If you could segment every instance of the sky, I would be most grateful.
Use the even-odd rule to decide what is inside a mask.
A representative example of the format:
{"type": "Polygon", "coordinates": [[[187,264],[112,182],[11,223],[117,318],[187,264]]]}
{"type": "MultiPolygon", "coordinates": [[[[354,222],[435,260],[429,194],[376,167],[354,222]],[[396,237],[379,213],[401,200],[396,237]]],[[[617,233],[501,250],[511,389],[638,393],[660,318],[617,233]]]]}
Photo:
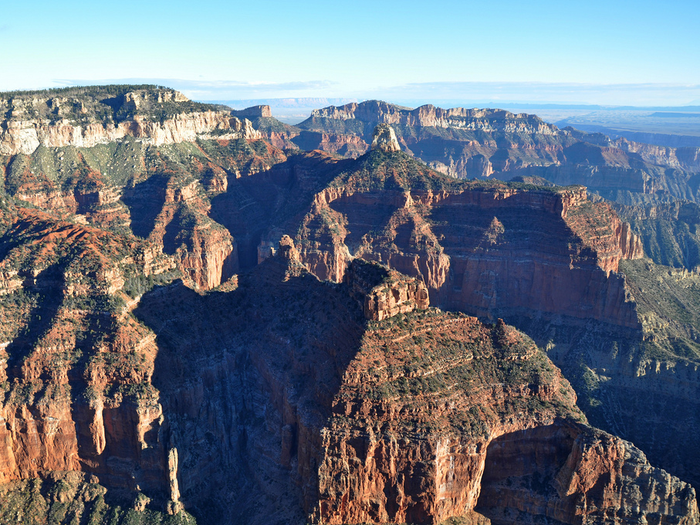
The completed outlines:
{"type": "Polygon", "coordinates": [[[700,3],[696,0],[671,0],[665,3],[647,0],[530,1],[410,0],[296,1],[258,0],[234,1],[126,0],[115,2],[0,0],[0,91],[107,83],[150,82],[176,87],[195,100],[254,99],[316,97],[382,98],[393,102],[463,100],[628,105],[700,105],[700,31],[700,3]]]}

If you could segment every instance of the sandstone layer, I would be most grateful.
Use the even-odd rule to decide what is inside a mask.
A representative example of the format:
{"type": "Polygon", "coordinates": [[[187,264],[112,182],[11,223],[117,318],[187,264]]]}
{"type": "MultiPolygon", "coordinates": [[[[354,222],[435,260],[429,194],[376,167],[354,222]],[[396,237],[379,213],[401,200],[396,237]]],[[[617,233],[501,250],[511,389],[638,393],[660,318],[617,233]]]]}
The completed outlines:
{"type": "MultiPolygon", "coordinates": [[[[27,147],[51,136],[29,153],[0,155],[4,184],[0,202],[0,311],[4,319],[0,351],[0,478],[7,493],[75,521],[91,517],[102,487],[129,512],[109,515],[130,522],[184,517],[183,507],[205,523],[280,523],[439,522],[452,519],[473,523],[697,523],[695,492],[688,484],[652,466],[630,440],[685,481],[696,481],[698,343],[697,275],[661,270],[643,258],[642,242],[609,206],[587,196],[585,189],[456,180],[434,172],[396,148],[403,149],[454,175],[459,168],[486,176],[519,169],[524,182],[538,182],[538,169],[573,177],[585,172],[613,192],[650,196],[681,193],[691,157],[632,146],[626,151],[600,137],[558,130],[536,118],[491,110],[404,109],[377,102],[319,112],[304,130],[278,125],[263,106],[245,111],[278,145],[289,149],[303,141],[354,157],[367,149],[377,114],[389,124],[375,150],[356,159],[286,150],[235,129],[235,116],[223,108],[194,103],[166,88],[104,86],[100,88],[3,97],[7,147],[27,147]],[[96,124],[108,130],[136,122],[119,140],[94,144],[84,130],[96,124]],[[590,428],[576,405],[576,395],[550,356],[573,382],[588,420],[623,438],[590,428]],[[531,332],[546,353],[500,317],[531,332]],[[431,303],[482,318],[428,308],[431,303]]],[[[690,207],[670,213],[694,224],[690,207]]]]}
{"type": "MultiPolygon", "coordinates": [[[[300,269],[296,248],[286,240],[278,255],[268,258],[241,280],[236,291],[189,300],[186,313],[177,306],[190,292],[178,287],[142,302],[139,316],[160,335],[162,376],[155,375],[181,456],[182,501],[196,516],[203,501],[216,501],[229,521],[266,522],[273,520],[349,523],[383,522],[438,523],[451,517],[474,516],[473,509],[496,507],[490,492],[496,483],[482,476],[491,463],[490,445],[525,430],[550,441],[553,452],[528,460],[552,488],[548,509],[528,509],[531,517],[560,518],[576,524],[600,511],[611,515],[622,512],[617,493],[664,494],[663,503],[636,506],[620,524],[655,514],[676,523],[691,523],[697,514],[694,489],[648,465],[641,454],[630,445],[584,425],[569,384],[527,337],[500,321],[494,326],[484,325],[474,318],[431,310],[416,310],[365,325],[365,314],[347,286],[324,283],[300,269]],[[646,472],[658,482],[658,490],[635,485],[634,469],[646,472]],[[605,455],[608,447],[620,461],[599,462],[587,451],[591,448],[605,455]],[[581,501],[599,502],[599,507],[582,508],[581,501]],[[264,517],[253,508],[259,504],[268,509],[264,517]],[[215,354],[197,348],[220,348],[215,354]],[[198,328],[206,318],[207,328],[198,328]]],[[[527,507],[530,495],[525,493],[509,498],[509,509],[527,507]]],[[[533,471],[507,471],[505,475],[526,481],[533,471]]]]}
{"type": "Polygon", "coordinates": [[[20,95],[0,98],[0,112],[6,115],[0,135],[0,155],[32,154],[39,146],[55,148],[68,146],[87,147],[114,142],[130,137],[156,146],[195,140],[199,137],[209,138],[213,135],[220,139],[260,138],[260,134],[252,128],[250,121],[232,117],[229,111],[184,111],[177,107],[191,102],[179,92],[167,89],[153,90],[142,89],[123,93],[110,98],[106,92],[100,101],[105,106],[96,111],[91,107],[87,107],[81,97],[72,96],[20,95]],[[166,113],[167,117],[157,121],[152,118],[153,106],[159,109],[165,107],[173,113],[166,113]],[[120,103],[114,116],[107,114],[107,108],[120,103]],[[122,114],[128,118],[119,119],[122,114]]]}
{"type": "Polygon", "coordinates": [[[172,279],[174,263],[149,244],[93,228],[59,221],[41,211],[20,209],[8,210],[11,221],[0,240],[2,248],[3,301],[1,307],[3,320],[0,379],[3,386],[0,407],[0,480],[4,483],[65,471],[81,471],[94,474],[109,488],[128,491],[146,491],[163,503],[172,495],[168,490],[168,471],[164,468],[168,445],[162,433],[163,410],[151,381],[157,348],[154,335],[131,316],[134,295],[151,288],[156,281],[172,279]]]}
{"type": "Polygon", "coordinates": [[[304,226],[297,238],[303,260],[311,271],[322,278],[340,280],[351,256],[381,262],[405,274],[417,277],[425,283],[435,304],[493,318],[524,310],[562,314],[582,318],[591,318],[629,327],[638,326],[634,305],[626,296],[624,282],[616,273],[620,260],[641,258],[643,253],[640,241],[607,205],[587,201],[585,188],[550,190],[519,189],[515,186],[467,184],[431,178],[430,172],[402,154],[374,153],[337,177],[329,187],[316,194],[313,206],[304,218],[304,226]],[[371,165],[371,176],[364,174],[371,165]],[[318,226],[329,223],[328,230],[318,226]]]}
{"type": "MultiPolygon", "coordinates": [[[[249,142],[261,144],[255,148],[248,146],[250,135],[230,136],[222,132],[215,140],[204,135],[181,137],[157,146],[158,140],[146,141],[129,137],[109,144],[85,147],[76,142],[58,147],[41,146],[30,155],[18,154],[0,158],[5,174],[5,189],[10,195],[64,218],[122,233],[129,230],[159,246],[167,253],[174,255],[179,267],[195,286],[206,289],[214,288],[238,271],[237,243],[227,230],[207,217],[211,208],[210,199],[226,191],[229,181],[265,169],[284,158],[282,153],[257,140],[249,142]]],[[[175,119],[197,121],[199,113],[188,111],[190,102],[185,99],[173,108],[168,100],[160,102],[151,100],[156,96],[152,94],[136,106],[144,111],[143,118],[153,118],[152,112],[169,110],[175,119]]],[[[133,97],[127,91],[118,114],[133,97]]],[[[41,108],[41,100],[23,100],[27,104],[41,108]]]]}
{"type": "Polygon", "coordinates": [[[314,111],[310,118],[295,127],[272,126],[269,122],[258,124],[261,133],[283,147],[296,146],[306,150],[318,149],[350,157],[358,157],[370,149],[373,130],[377,124],[390,125],[395,131],[402,151],[415,156],[437,171],[459,178],[481,178],[492,177],[508,180],[515,176],[538,176],[561,185],[581,184],[610,199],[625,203],[663,200],[669,196],[696,201],[698,196],[692,175],[698,171],[698,148],[665,148],[619,139],[615,141],[599,133],[588,134],[571,128],[559,129],[533,115],[517,114],[495,109],[439,108],[429,105],[411,109],[379,101],[367,101],[338,107],[332,106],[314,111]]]}

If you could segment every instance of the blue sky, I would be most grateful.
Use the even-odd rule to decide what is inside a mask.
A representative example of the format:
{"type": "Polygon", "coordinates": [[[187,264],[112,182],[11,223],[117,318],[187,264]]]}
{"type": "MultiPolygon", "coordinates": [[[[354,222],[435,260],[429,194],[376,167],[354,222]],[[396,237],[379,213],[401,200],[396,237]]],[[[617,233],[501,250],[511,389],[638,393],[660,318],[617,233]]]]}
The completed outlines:
{"type": "Polygon", "coordinates": [[[59,2],[0,0],[0,90],[41,88],[75,84],[133,81],[151,81],[169,84],[200,100],[288,97],[337,97],[438,100],[468,99],[607,104],[676,105],[700,103],[700,39],[696,21],[700,20],[700,3],[696,0],[661,3],[642,0],[536,1],[364,1],[219,1],[187,2],[183,1],[59,2]]]}

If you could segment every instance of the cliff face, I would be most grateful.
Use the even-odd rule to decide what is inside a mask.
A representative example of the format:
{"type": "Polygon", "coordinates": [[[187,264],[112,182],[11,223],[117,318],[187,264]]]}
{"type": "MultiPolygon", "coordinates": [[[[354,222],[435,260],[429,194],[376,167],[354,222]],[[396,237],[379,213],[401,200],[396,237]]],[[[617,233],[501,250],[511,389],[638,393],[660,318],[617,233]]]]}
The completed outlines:
{"type": "Polygon", "coordinates": [[[150,380],[157,351],[154,335],[128,313],[134,302],[131,295],[148,288],[146,283],[172,278],[173,263],[148,244],[80,225],[58,221],[48,215],[32,210],[16,209],[12,214],[12,223],[1,238],[3,283],[1,312],[3,320],[0,378],[3,386],[0,407],[0,478],[3,482],[43,476],[52,471],[83,471],[98,475],[103,483],[116,489],[147,491],[162,499],[170,496],[166,465],[167,447],[161,435],[162,409],[150,380]]]}
{"type": "Polygon", "coordinates": [[[164,89],[154,91],[141,89],[119,93],[117,97],[110,97],[108,92],[86,104],[84,97],[67,97],[43,95],[20,95],[0,98],[0,111],[5,117],[0,135],[0,155],[32,154],[39,146],[54,148],[67,146],[86,147],[120,141],[127,137],[133,137],[148,144],[157,146],[182,142],[191,142],[200,137],[205,138],[235,139],[240,138],[250,139],[261,138],[260,133],[253,129],[249,121],[232,117],[229,111],[183,111],[193,104],[180,93],[172,90],[164,89]],[[119,104],[113,115],[107,110],[119,104]],[[154,114],[161,118],[155,121],[154,114]]]}
{"type": "MultiPolygon", "coordinates": [[[[558,159],[561,152],[586,166],[600,162],[628,174],[636,164],[606,142],[578,145],[572,131],[562,134],[530,117],[492,111],[384,108],[381,104],[350,106],[325,122],[347,132],[380,110],[399,122],[394,136],[387,127],[372,152],[358,159],[342,159],[319,152],[283,152],[265,141],[229,134],[229,128],[199,133],[198,118],[221,109],[193,103],[171,90],[105,86],[85,94],[23,95],[2,98],[8,121],[116,129],[125,122],[151,122],[150,134],[92,146],[40,144],[32,153],[0,156],[4,185],[0,201],[0,397],[0,476],[11,509],[24,500],[42,508],[31,516],[72,509],[65,520],[86,520],[101,486],[140,518],[114,511],[114,520],[162,520],[150,510],[176,514],[184,507],[209,523],[400,522],[437,523],[454,517],[472,523],[548,522],[697,523],[694,490],[651,465],[632,444],[587,426],[569,382],[529,338],[496,318],[505,316],[531,332],[582,392],[581,405],[594,423],[636,442],[652,459],[693,482],[695,457],[697,412],[695,277],[661,274],[642,257],[641,242],[609,206],[588,200],[585,188],[546,188],[496,182],[467,182],[441,176],[397,150],[408,145],[410,126],[443,130],[420,144],[442,150],[447,136],[455,149],[476,132],[489,140],[472,142],[459,163],[486,171],[558,159]],[[429,308],[428,302],[493,320],[495,325],[429,308]]],[[[264,107],[246,112],[287,145],[318,132],[278,127],[264,107]]],[[[359,152],[365,138],[324,131],[329,143],[359,152]]]]}
{"type": "Polygon", "coordinates": [[[402,150],[419,158],[438,171],[460,178],[491,176],[495,171],[512,169],[525,166],[556,163],[563,149],[573,141],[569,135],[546,123],[534,115],[516,114],[501,110],[452,108],[448,110],[427,105],[412,110],[379,101],[369,101],[322,109],[314,111],[309,119],[299,124],[297,134],[286,132],[293,142],[302,149],[320,149],[355,158],[369,150],[374,129],[378,124],[390,125],[395,131],[402,150]]]}
{"type": "Polygon", "coordinates": [[[623,280],[615,274],[620,260],[640,258],[643,254],[640,241],[607,205],[588,202],[584,188],[569,190],[523,190],[498,184],[485,187],[473,184],[464,184],[432,190],[420,189],[427,182],[396,182],[411,161],[400,155],[372,157],[375,188],[364,188],[361,167],[340,176],[332,186],[316,194],[313,207],[307,214],[297,239],[304,263],[319,277],[337,280],[343,275],[351,255],[383,263],[424,281],[435,304],[493,318],[526,310],[596,319],[623,326],[636,327],[638,323],[633,303],[627,300],[623,280]]]}
{"type": "Polygon", "coordinates": [[[155,146],[185,142],[191,142],[198,138],[210,138],[214,136],[221,139],[232,139],[243,138],[250,139],[261,138],[259,132],[253,129],[249,121],[241,121],[225,112],[208,112],[175,116],[163,122],[151,122],[137,115],[134,120],[121,122],[113,125],[105,125],[101,123],[75,124],[68,121],[50,122],[38,120],[10,120],[0,136],[0,155],[32,154],[39,146],[55,148],[68,146],[87,147],[119,141],[127,137],[131,137],[155,146]]]}
{"type": "Polygon", "coordinates": [[[614,141],[615,146],[626,152],[631,153],[638,154],[644,161],[660,165],[665,165],[674,168],[679,168],[691,172],[697,172],[700,168],[700,148],[677,148],[661,146],[639,142],[635,142],[622,138],[614,141]]]}
{"type": "MultiPolygon", "coordinates": [[[[232,134],[211,127],[209,135],[198,133],[208,126],[200,123],[202,112],[194,112],[193,103],[179,97],[177,103],[167,97],[175,92],[165,91],[160,102],[153,95],[137,97],[139,90],[123,94],[119,108],[112,116],[104,114],[96,125],[110,127],[116,117],[147,119],[150,126],[177,125],[174,129],[179,135],[164,139],[160,132],[146,129],[108,144],[86,147],[71,139],[60,147],[41,145],[29,155],[22,154],[0,157],[5,171],[5,189],[9,194],[61,217],[119,232],[129,231],[158,245],[167,253],[174,255],[179,267],[195,286],[206,289],[217,286],[238,270],[236,241],[225,228],[208,218],[212,198],[226,191],[229,181],[268,168],[270,164],[284,159],[282,153],[263,143],[252,148],[247,139],[260,134],[232,134]],[[154,120],[161,112],[163,120],[154,120]]],[[[39,110],[48,104],[45,99],[24,97],[19,101],[34,108],[36,119],[44,115],[39,110]]],[[[97,109],[89,106],[84,119],[95,119],[100,115],[97,109]]],[[[105,101],[94,100],[92,104],[110,109],[105,101]]],[[[217,118],[226,114],[208,111],[217,118]]]]}
{"type": "Polygon", "coordinates": [[[429,305],[428,290],[422,282],[414,278],[409,278],[395,271],[387,269],[379,265],[368,263],[360,259],[355,259],[349,264],[344,276],[343,280],[350,288],[350,292],[362,305],[364,315],[367,320],[380,321],[396,315],[411,312],[415,309],[426,309],[429,305]]]}
{"type": "Polygon", "coordinates": [[[379,101],[368,101],[337,107],[332,106],[314,111],[309,119],[283,133],[287,140],[306,150],[320,149],[354,158],[368,151],[374,127],[379,124],[391,125],[396,132],[402,151],[419,158],[435,170],[457,178],[480,178],[493,177],[506,180],[519,176],[541,177],[561,185],[580,184],[610,199],[624,203],[657,200],[670,196],[696,201],[698,197],[696,185],[691,180],[698,167],[698,151],[693,148],[663,148],[620,139],[615,142],[602,134],[588,134],[569,128],[560,130],[535,116],[491,109],[438,108],[430,105],[410,109],[379,101]]]}
{"type": "Polygon", "coordinates": [[[640,206],[627,206],[617,205],[616,209],[619,215],[629,222],[633,229],[638,232],[643,241],[645,254],[659,264],[694,271],[700,264],[700,232],[697,227],[700,222],[700,207],[694,203],[677,201],[663,204],[640,206]]]}
{"type": "MultiPolygon", "coordinates": [[[[363,310],[352,296],[360,288],[324,284],[300,269],[296,250],[288,239],[282,255],[272,256],[241,280],[237,290],[189,301],[187,316],[176,306],[188,291],[175,288],[142,301],[138,316],[158,333],[162,359],[154,374],[180,455],[181,500],[196,514],[203,501],[216,502],[226,520],[259,523],[277,520],[322,523],[396,522],[437,523],[451,517],[476,516],[472,511],[498,506],[491,494],[495,482],[484,476],[499,459],[491,445],[523,430],[550,442],[557,453],[536,455],[531,461],[536,472],[561,473],[541,481],[552,486],[548,506],[565,508],[568,513],[528,508],[530,517],[566,518],[566,523],[577,523],[598,511],[591,508],[581,511],[581,501],[599,501],[599,512],[617,513],[620,501],[598,497],[619,490],[652,495],[645,486],[637,486],[632,469],[646,469],[666,496],[660,514],[679,523],[692,523],[697,511],[692,488],[650,467],[631,446],[582,424],[571,387],[528,338],[499,321],[495,326],[483,325],[474,318],[431,310],[416,310],[365,325],[363,310]],[[576,440],[592,439],[595,451],[630,450],[635,459],[599,463],[576,440]],[[597,470],[591,473],[587,461],[593,461],[597,470]],[[199,327],[206,311],[207,328],[199,327]],[[615,479],[609,486],[596,480],[615,479]],[[196,348],[220,348],[214,353],[196,348]]],[[[373,290],[387,278],[356,262],[351,272],[364,268],[361,288],[373,290]]],[[[658,512],[653,504],[637,506],[628,521],[658,512]]],[[[527,492],[509,498],[509,509],[528,506],[527,492]]],[[[500,472],[525,481],[533,472],[500,472]]]]}
{"type": "Polygon", "coordinates": [[[643,453],[630,443],[602,432],[569,425],[556,425],[506,434],[492,441],[487,452],[478,511],[489,517],[494,525],[528,520],[534,509],[558,523],[634,523],[657,520],[661,523],[692,523],[698,519],[698,512],[689,496],[692,490],[689,485],[670,478],[665,472],[651,468],[643,453]]]}
{"type": "Polygon", "coordinates": [[[428,104],[412,110],[377,100],[360,103],[352,103],[338,107],[330,107],[313,111],[310,118],[301,127],[309,127],[316,120],[359,121],[367,124],[373,128],[380,123],[396,126],[452,128],[492,132],[497,131],[503,132],[554,135],[559,132],[557,128],[544,122],[534,115],[515,114],[502,110],[454,108],[442,109],[428,104]]]}

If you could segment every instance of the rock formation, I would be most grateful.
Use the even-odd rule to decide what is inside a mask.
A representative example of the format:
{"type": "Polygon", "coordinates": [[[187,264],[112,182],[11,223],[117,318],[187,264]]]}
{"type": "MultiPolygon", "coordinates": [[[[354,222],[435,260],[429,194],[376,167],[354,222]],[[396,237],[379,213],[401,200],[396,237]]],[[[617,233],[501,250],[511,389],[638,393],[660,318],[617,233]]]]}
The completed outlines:
{"type": "Polygon", "coordinates": [[[226,139],[252,139],[261,137],[260,133],[253,129],[249,120],[240,121],[225,111],[183,111],[178,105],[189,109],[190,101],[180,93],[166,89],[153,91],[141,89],[120,94],[122,103],[112,118],[104,119],[102,112],[113,101],[106,96],[101,100],[94,100],[95,104],[104,103],[104,108],[99,108],[94,112],[86,108],[83,100],[76,98],[20,95],[9,98],[0,98],[0,112],[10,115],[5,121],[0,136],[0,155],[32,154],[39,146],[54,148],[67,146],[88,147],[119,141],[129,137],[157,146],[182,142],[192,142],[199,137],[226,139]],[[166,116],[157,121],[151,116],[164,111],[166,116]],[[62,107],[70,107],[70,112],[61,111],[62,107]],[[121,121],[120,113],[127,117],[121,121]]]}
{"type": "Polygon", "coordinates": [[[643,255],[640,241],[610,208],[587,200],[585,188],[558,190],[524,190],[497,184],[487,186],[443,180],[443,188],[426,189],[428,171],[406,157],[396,160],[379,160],[370,178],[366,176],[362,162],[338,178],[332,186],[316,194],[314,206],[304,220],[308,225],[330,219],[337,225],[330,236],[320,228],[306,229],[297,239],[302,257],[308,268],[321,278],[340,280],[350,259],[348,254],[379,262],[423,281],[430,292],[432,304],[493,318],[525,310],[583,318],[592,318],[627,327],[638,327],[634,304],[627,299],[623,281],[616,273],[620,259],[636,259],[643,255]],[[403,171],[413,170],[413,180],[394,181],[403,171]]]}
{"type": "MultiPolygon", "coordinates": [[[[287,148],[305,141],[354,157],[368,149],[372,130],[380,124],[374,149],[356,159],[275,147],[224,108],[192,102],[173,90],[143,86],[106,86],[1,96],[5,118],[0,159],[5,182],[0,199],[0,424],[0,518],[27,521],[189,522],[188,512],[205,523],[329,523],[402,522],[434,524],[450,520],[468,523],[698,523],[696,493],[690,485],[649,464],[667,466],[684,481],[696,481],[698,343],[700,312],[695,304],[697,274],[660,269],[644,257],[641,240],[610,206],[588,196],[585,187],[535,187],[539,171],[572,169],[561,177],[587,172],[619,192],[633,182],[649,195],[672,184],[643,163],[677,161],[678,176],[693,160],[667,151],[625,151],[603,139],[555,129],[534,117],[491,110],[406,109],[375,102],[317,112],[303,130],[276,123],[265,106],[243,110],[267,136],[287,148]],[[450,173],[464,168],[485,175],[518,168],[523,182],[465,181],[443,176],[410,157],[413,153],[450,173]],[[578,409],[574,390],[550,358],[557,362],[581,393],[578,409]],[[508,321],[533,334],[536,344],[508,321]],[[592,428],[588,420],[620,437],[592,428]]],[[[652,212],[685,219],[690,239],[694,209],[680,206],[652,212]]]]}
{"type": "MultiPolygon", "coordinates": [[[[292,144],[306,150],[319,149],[356,158],[370,149],[375,126],[382,123],[393,127],[402,150],[420,159],[437,171],[459,178],[480,178],[493,177],[506,180],[516,177],[541,177],[560,185],[581,184],[609,199],[623,203],[662,200],[670,195],[676,198],[698,200],[697,189],[689,181],[698,168],[698,148],[666,148],[642,144],[621,139],[615,141],[598,133],[587,134],[571,128],[560,130],[535,116],[493,109],[438,108],[431,105],[410,109],[379,101],[367,101],[338,107],[332,106],[314,111],[310,118],[295,127],[277,128],[275,138],[279,144],[288,147],[292,144]]],[[[272,140],[272,127],[268,123],[259,129],[272,140]]]]}
{"type": "Polygon", "coordinates": [[[242,118],[251,120],[262,118],[268,118],[272,117],[271,109],[269,105],[260,105],[238,110],[234,110],[230,113],[234,116],[238,118],[242,118]]]}
{"type": "MultiPolygon", "coordinates": [[[[173,437],[187,456],[182,458],[183,502],[197,515],[197,503],[208,497],[218,500],[228,520],[256,523],[292,516],[302,508],[310,516],[293,518],[318,523],[406,522],[435,524],[451,517],[473,516],[474,509],[498,517],[491,508],[500,506],[495,493],[503,475],[522,485],[534,477],[550,491],[543,509],[531,507],[532,490],[510,495],[506,508],[571,524],[617,513],[628,517],[626,523],[657,516],[670,522],[691,523],[698,515],[693,488],[651,467],[633,446],[584,425],[570,386],[529,339],[501,321],[490,327],[468,316],[418,309],[364,326],[364,312],[350,297],[359,287],[332,287],[303,272],[289,276],[289,265],[296,266],[296,256],[277,255],[267,259],[243,279],[235,293],[209,296],[190,303],[192,309],[184,324],[170,324],[180,292],[174,288],[141,304],[140,318],[162,334],[167,375],[158,380],[171,420],[189,422],[183,427],[172,425],[173,437]],[[523,455],[528,468],[492,472],[500,457],[493,449],[521,435],[520,447],[547,442],[546,452],[523,455]],[[211,328],[198,331],[196,318],[203,312],[226,311],[225,319],[210,316],[211,328]],[[213,337],[223,343],[216,355],[187,350],[210,345],[213,337]],[[619,505],[634,493],[643,494],[644,505],[619,505]],[[204,473],[213,480],[237,478],[232,485],[199,481],[204,473]],[[637,485],[636,472],[658,485],[637,485]],[[229,439],[202,439],[208,429],[229,439]],[[185,375],[177,383],[172,379],[174,369],[185,375]],[[253,505],[264,505],[265,517],[253,510],[253,505]],[[251,410],[263,418],[245,416],[251,410]],[[215,423],[199,423],[213,416],[215,423]],[[264,467],[266,476],[254,475],[264,467]]],[[[359,261],[350,271],[365,275],[382,269],[359,261]]],[[[282,239],[279,252],[294,254],[290,239],[282,239]]]]}
{"type": "Polygon", "coordinates": [[[159,281],[172,279],[174,263],[147,243],[96,229],[59,221],[44,213],[20,208],[9,212],[12,221],[0,240],[3,248],[2,273],[6,277],[2,310],[4,322],[0,377],[3,387],[0,434],[0,481],[5,482],[43,476],[54,471],[84,471],[98,475],[101,482],[111,488],[146,491],[159,496],[168,480],[163,465],[166,444],[158,437],[163,413],[151,381],[157,349],[154,335],[129,315],[139,295],[159,281]]]}
{"type": "Polygon", "coordinates": [[[236,242],[226,230],[207,217],[211,206],[209,199],[226,190],[230,179],[266,168],[265,163],[246,143],[261,136],[250,125],[210,106],[191,102],[173,90],[130,89],[126,86],[107,86],[97,89],[88,96],[75,93],[56,102],[56,97],[18,95],[2,101],[13,108],[5,123],[6,132],[0,140],[17,145],[13,130],[21,128],[36,137],[17,149],[10,145],[0,160],[6,171],[6,189],[11,195],[62,217],[120,232],[128,230],[159,245],[168,253],[174,255],[181,270],[200,288],[213,288],[236,272],[238,267],[236,242]],[[84,133],[88,128],[98,133],[89,136],[84,133]],[[59,128],[70,133],[55,135],[59,128]],[[16,120],[29,116],[34,120],[16,120]]]}
{"type": "Polygon", "coordinates": [[[395,271],[384,268],[379,265],[366,262],[360,259],[355,259],[349,265],[345,273],[343,281],[350,287],[351,294],[359,300],[362,305],[365,318],[371,320],[380,321],[401,313],[408,313],[417,308],[424,309],[429,306],[428,290],[422,282],[414,278],[409,278],[395,271]]]}
{"type": "Polygon", "coordinates": [[[396,137],[396,135],[392,127],[386,124],[378,124],[374,131],[370,149],[374,150],[378,150],[386,152],[396,152],[401,150],[400,146],[396,137]]]}

